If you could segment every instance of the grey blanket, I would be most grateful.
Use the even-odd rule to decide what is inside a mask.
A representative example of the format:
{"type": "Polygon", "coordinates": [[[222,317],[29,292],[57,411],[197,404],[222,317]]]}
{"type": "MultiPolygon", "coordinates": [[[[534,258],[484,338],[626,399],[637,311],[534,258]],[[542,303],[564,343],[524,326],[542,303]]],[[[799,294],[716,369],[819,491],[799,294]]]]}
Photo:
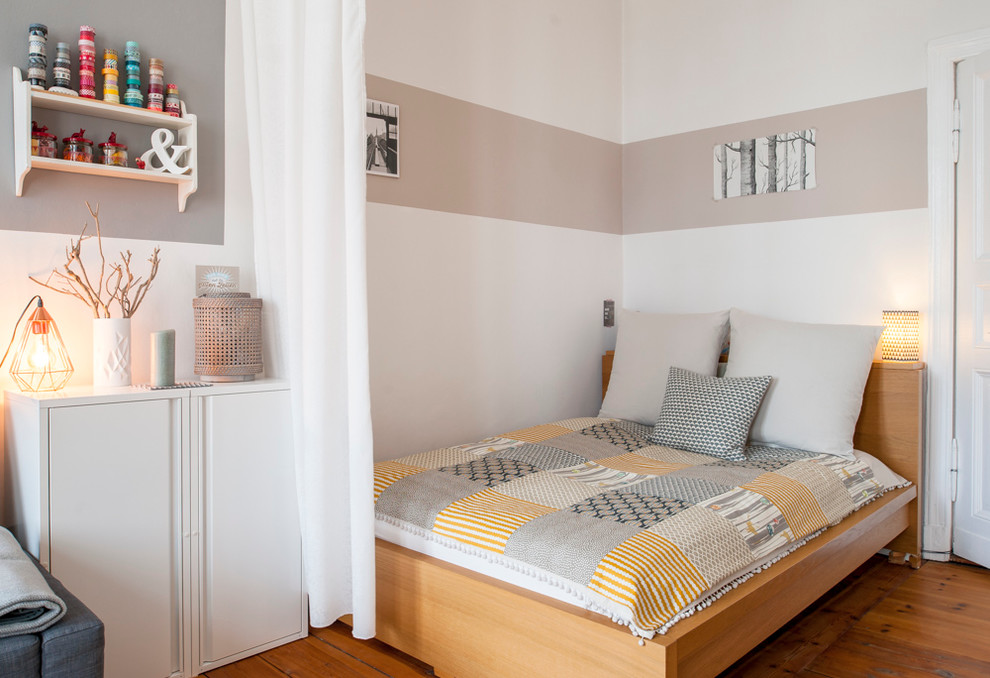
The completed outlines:
{"type": "Polygon", "coordinates": [[[61,619],[66,614],[66,605],[51,589],[42,574],[24,552],[12,534],[4,528],[0,528],[0,638],[41,632],[61,619]]]}

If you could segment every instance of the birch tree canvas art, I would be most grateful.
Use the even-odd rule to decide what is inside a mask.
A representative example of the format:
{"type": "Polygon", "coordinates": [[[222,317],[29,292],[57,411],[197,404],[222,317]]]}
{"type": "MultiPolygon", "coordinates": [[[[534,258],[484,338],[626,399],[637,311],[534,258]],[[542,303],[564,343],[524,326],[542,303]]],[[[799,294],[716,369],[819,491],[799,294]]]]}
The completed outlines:
{"type": "Polygon", "coordinates": [[[752,139],[745,139],[730,143],[719,144],[714,147],[713,169],[714,173],[714,200],[754,194],[804,190],[815,188],[816,184],[815,160],[816,156],[816,130],[812,128],[752,139]]]}

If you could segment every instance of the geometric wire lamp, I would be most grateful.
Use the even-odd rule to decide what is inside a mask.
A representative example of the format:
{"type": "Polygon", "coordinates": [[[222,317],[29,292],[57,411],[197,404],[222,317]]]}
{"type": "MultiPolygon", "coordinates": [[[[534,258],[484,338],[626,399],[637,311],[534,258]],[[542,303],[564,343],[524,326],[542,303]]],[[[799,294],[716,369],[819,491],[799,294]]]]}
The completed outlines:
{"type": "MultiPolygon", "coordinates": [[[[54,320],[44,307],[40,296],[35,295],[28,303],[18,320],[19,324],[33,301],[37,298],[37,307],[26,324],[19,340],[10,369],[10,374],[22,391],[55,391],[63,388],[70,378],[74,371],[71,361],[54,320]]],[[[13,343],[13,336],[7,350],[8,354],[13,343]]]]}
{"type": "Polygon", "coordinates": [[[892,361],[915,362],[920,361],[920,313],[916,311],[883,311],[883,324],[884,328],[881,338],[881,352],[883,361],[892,361]]]}

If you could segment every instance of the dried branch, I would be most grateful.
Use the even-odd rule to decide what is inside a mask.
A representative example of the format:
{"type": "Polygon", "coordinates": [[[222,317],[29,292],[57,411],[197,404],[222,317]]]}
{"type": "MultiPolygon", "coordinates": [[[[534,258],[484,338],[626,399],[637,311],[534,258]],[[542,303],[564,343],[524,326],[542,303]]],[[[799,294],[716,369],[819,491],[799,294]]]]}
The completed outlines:
{"type": "MultiPolygon", "coordinates": [[[[110,317],[106,303],[102,302],[99,286],[94,287],[91,283],[81,257],[82,243],[90,237],[85,235],[89,223],[85,223],[78,241],[70,241],[70,247],[67,251],[67,262],[63,266],[68,276],[74,280],[84,291],[94,311],[94,318],[110,317]],[[81,275],[71,270],[70,266],[73,262],[77,262],[80,269],[81,275]]],[[[101,278],[102,276],[102,263],[101,265],[101,278]]]]}
{"type": "Polygon", "coordinates": [[[71,281],[65,276],[57,271],[53,270],[46,281],[41,281],[32,276],[28,276],[31,280],[42,286],[57,292],[75,297],[81,300],[89,306],[89,300],[83,297],[81,293],[77,292],[73,286],[71,281]],[[60,280],[65,287],[57,287],[50,283],[53,278],[60,280]]]}
{"type": "Polygon", "coordinates": [[[126,317],[132,316],[144,299],[151,285],[157,274],[160,261],[160,247],[156,247],[147,261],[151,264],[151,270],[148,279],[142,282],[140,277],[134,278],[130,271],[129,263],[131,258],[131,251],[126,252],[125,266],[128,277],[128,284],[122,288],[119,300],[126,317]],[[131,289],[135,289],[133,299],[129,298],[131,289]]]}
{"type": "Polygon", "coordinates": [[[87,208],[94,220],[95,224],[98,247],[101,262],[100,273],[100,278],[96,289],[101,291],[103,284],[103,280],[106,262],[102,246],[102,237],[99,219],[99,205],[93,210],[88,201],[85,201],[87,208]]]}
{"type": "Polygon", "coordinates": [[[141,304],[157,274],[160,261],[160,247],[156,247],[148,260],[151,264],[151,272],[146,280],[134,276],[130,267],[132,252],[120,252],[120,263],[111,263],[109,273],[107,269],[108,264],[102,246],[102,234],[99,219],[99,204],[94,210],[87,201],[86,206],[95,222],[97,246],[100,261],[99,274],[96,285],[92,283],[82,258],[82,246],[84,241],[93,237],[85,235],[89,224],[85,224],[78,240],[70,240],[70,244],[66,249],[66,261],[62,266],[62,272],[54,268],[44,282],[29,275],[32,281],[51,290],[78,298],[91,308],[95,318],[111,318],[110,304],[116,302],[120,306],[122,318],[131,318],[141,304]]]}

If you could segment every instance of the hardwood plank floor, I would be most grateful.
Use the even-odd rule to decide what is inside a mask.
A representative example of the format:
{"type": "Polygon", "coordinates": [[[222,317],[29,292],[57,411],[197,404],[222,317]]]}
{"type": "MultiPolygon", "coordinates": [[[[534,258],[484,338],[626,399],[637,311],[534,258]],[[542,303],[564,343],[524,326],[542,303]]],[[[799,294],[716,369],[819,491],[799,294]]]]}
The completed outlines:
{"type": "MultiPolygon", "coordinates": [[[[770,638],[723,673],[723,678],[773,678],[785,676],[804,678],[913,678],[917,676],[937,676],[941,678],[990,677],[990,570],[963,564],[927,562],[918,570],[891,564],[877,555],[770,638]]],[[[416,678],[433,675],[430,667],[376,640],[362,641],[352,638],[348,626],[338,623],[326,629],[313,629],[307,638],[209,672],[207,678],[338,678],[416,678]]]]}
{"type": "Polygon", "coordinates": [[[925,562],[919,570],[889,563],[876,556],[723,674],[723,678],[798,676],[805,678],[857,678],[933,676],[954,678],[990,676],[990,596],[990,570],[956,563],[925,562]]]}

